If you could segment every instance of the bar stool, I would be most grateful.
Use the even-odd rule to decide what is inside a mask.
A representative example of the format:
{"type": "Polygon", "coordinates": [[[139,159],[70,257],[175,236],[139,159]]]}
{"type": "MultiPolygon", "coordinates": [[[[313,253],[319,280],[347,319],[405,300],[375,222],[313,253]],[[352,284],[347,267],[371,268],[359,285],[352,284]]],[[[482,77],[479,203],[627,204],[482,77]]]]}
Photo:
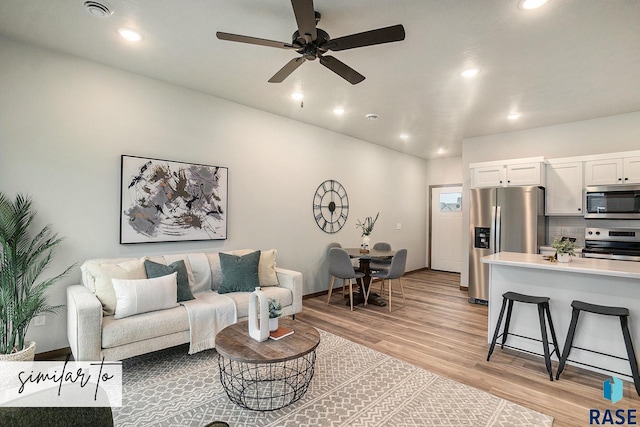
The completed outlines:
{"type": "MultiPolygon", "coordinates": [[[[493,337],[487,357],[487,361],[489,361],[495,347],[498,338],[502,335],[501,348],[504,349],[507,338],[509,334],[509,329],[513,305],[514,301],[529,304],[536,304],[538,310],[541,333],[541,340],[516,334],[511,334],[519,337],[541,342],[543,343],[544,356],[546,368],[551,381],[553,381],[553,377],[551,361],[551,355],[555,352],[559,357],[559,349],[554,328],[550,314],[549,303],[550,298],[525,295],[513,292],[507,292],[503,294],[503,301],[493,337]],[[554,349],[550,354],[545,317],[549,324],[554,349]],[[499,336],[499,331],[507,304],[508,302],[508,309],[503,332],[499,336]]],[[[514,347],[506,346],[508,347],[534,354],[536,353],[514,347]]]]}
{"type": "MultiPolygon", "coordinates": [[[[640,374],[639,376],[637,361],[628,325],[629,309],[622,307],[616,307],[597,305],[575,300],[571,303],[572,309],[572,317],[556,377],[557,380],[564,369],[572,348],[577,348],[581,350],[629,361],[636,391],[640,396],[640,374]],[[602,315],[619,317],[623,336],[627,353],[627,360],[621,357],[573,346],[573,341],[579,317],[581,311],[602,315]]],[[[575,363],[587,365],[576,361],[572,361],[575,363]]],[[[598,368],[606,371],[608,369],[598,368]]],[[[608,371],[614,373],[618,372],[608,371]]]]}

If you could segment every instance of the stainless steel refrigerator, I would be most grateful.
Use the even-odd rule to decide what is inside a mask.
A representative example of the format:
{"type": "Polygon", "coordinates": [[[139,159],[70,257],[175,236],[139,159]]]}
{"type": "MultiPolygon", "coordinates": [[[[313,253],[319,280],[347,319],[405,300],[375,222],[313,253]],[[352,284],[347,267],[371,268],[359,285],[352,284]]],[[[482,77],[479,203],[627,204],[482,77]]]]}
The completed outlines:
{"type": "Polygon", "coordinates": [[[469,202],[470,214],[469,282],[468,293],[470,303],[488,304],[489,266],[481,262],[481,258],[494,253],[501,252],[538,253],[539,247],[545,244],[547,229],[547,224],[544,209],[544,188],[536,186],[521,187],[489,188],[471,189],[469,202]]]}

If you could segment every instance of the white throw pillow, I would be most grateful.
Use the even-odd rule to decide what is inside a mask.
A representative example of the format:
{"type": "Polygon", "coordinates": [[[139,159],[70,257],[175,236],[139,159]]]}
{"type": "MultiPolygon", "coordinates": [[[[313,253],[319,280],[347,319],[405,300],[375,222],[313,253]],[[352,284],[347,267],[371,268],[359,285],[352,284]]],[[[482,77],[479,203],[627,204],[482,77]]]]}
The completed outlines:
{"type": "Polygon", "coordinates": [[[142,313],[172,308],[177,306],[177,272],[172,274],[156,278],[136,280],[120,279],[112,279],[117,301],[116,305],[114,318],[118,319],[142,313]]]}
{"type": "Polygon", "coordinates": [[[114,315],[116,304],[116,295],[113,288],[112,279],[146,279],[147,277],[144,265],[144,261],[146,257],[141,258],[125,261],[118,263],[101,263],[103,264],[88,263],[86,266],[87,272],[95,278],[95,294],[102,304],[105,315],[114,315]]]}

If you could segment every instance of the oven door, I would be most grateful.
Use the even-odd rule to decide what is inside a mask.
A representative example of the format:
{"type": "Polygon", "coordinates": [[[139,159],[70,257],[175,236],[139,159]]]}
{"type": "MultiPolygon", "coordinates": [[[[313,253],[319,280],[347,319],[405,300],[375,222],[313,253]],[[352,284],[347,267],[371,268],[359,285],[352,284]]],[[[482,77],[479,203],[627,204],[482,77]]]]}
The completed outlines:
{"type": "Polygon", "coordinates": [[[640,185],[628,186],[624,185],[618,186],[606,186],[586,187],[584,191],[584,217],[591,219],[640,219],[640,185]]]}
{"type": "Polygon", "coordinates": [[[592,258],[609,259],[631,261],[640,261],[640,248],[637,242],[603,241],[586,241],[582,253],[585,258],[592,258]]]}

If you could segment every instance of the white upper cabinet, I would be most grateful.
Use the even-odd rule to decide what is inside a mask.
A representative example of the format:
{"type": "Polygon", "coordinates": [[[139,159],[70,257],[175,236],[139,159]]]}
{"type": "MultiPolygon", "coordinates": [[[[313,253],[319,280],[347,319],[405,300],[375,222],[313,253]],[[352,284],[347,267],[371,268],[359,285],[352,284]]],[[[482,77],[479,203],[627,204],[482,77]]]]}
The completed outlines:
{"type": "Polygon", "coordinates": [[[545,207],[546,215],[577,216],[583,216],[582,206],[583,190],[583,162],[577,161],[578,162],[556,163],[550,162],[546,167],[546,192],[545,190],[546,202],[545,207]]]}
{"type": "Polygon", "coordinates": [[[498,162],[487,162],[470,164],[471,172],[471,188],[494,187],[521,186],[536,185],[544,186],[545,181],[544,170],[544,159],[540,157],[538,158],[517,159],[498,162]]]}
{"type": "Polygon", "coordinates": [[[489,187],[502,187],[505,180],[506,172],[504,166],[487,166],[483,167],[471,168],[472,182],[472,188],[489,187]]]}
{"type": "Polygon", "coordinates": [[[629,157],[624,159],[623,164],[623,170],[624,176],[623,183],[634,184],[640,183],[640,156],[638,157],[629,157]]]}
{"type": "Polygon", "coordinates": [[[623,179],[622,175],[623,161],[620,157],[616,159],[611,159],[593,160],[585,162],[584,166],[585,182],[585,186],[594,186],[618,184],[622,183],[623,179]]]}
{"type": "Polygon", "coordinates": [[[544,185],[544,164],[539,162],[533,163],[506,165],[506,172],[507,186],[544,185]]]}
{"type": "Polygon", "coordinates": [[[635,184],[640,183],[640,157],[627,157],[606,159],[602,159],[586,161],[584,165],[585,182],[585,186],[613,185],[620,184],[635,184]]]}

